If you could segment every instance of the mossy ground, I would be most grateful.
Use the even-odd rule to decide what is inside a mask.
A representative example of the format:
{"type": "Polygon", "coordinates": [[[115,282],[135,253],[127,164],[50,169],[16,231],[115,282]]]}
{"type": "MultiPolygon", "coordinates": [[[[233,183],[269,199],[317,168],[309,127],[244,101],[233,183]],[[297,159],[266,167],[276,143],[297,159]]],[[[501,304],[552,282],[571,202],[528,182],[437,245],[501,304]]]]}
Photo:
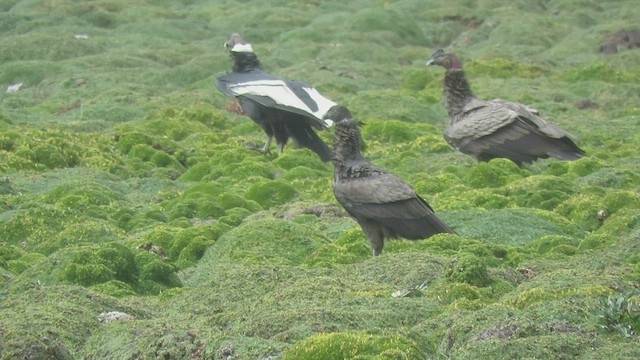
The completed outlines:
{"type": "MultiPolygon", "coordinates": [[[[636,29],[640,11],[635,2],[557,1],[553,2],[441,1],[402,0],[389,2],[203,1],[163,2],[107,0],[102,2],[0,0],[0,347],[0,358],[101,359],[105,358],[266,359],[503,359],[526,358],[639,359],[640,208],[638,51],[621,46],[614,55],[599,54],[599,44],[620,29],[636,29]],[[372,259],[365,235],[335,202],[331,190],[332,168],[309,151],[289,145],[282,156],[247,151],[244,144],[264,142],[264,133],[248,119],[225,111],[229,100],[215,88],[214,79],[231,67],[222,45],[230,32],[241,32],[253,45],[265,68],[281,76],[308,82],[332,99],[347,105],[362,122],[366,157],[409,182],[460,235],[441,234],[422,241],[393,240],[379,258],[372,259]],[[424,62],[438,47],[455,51],[465,62],[471,84],[477,96],[523,101],[574,134],[590,156],[572,163],[544,159],[522,169],[502,159],[480,164],[450,148],[441,137],[447,118],[441,102],[442,69],[425,68],[424,62]],[[128,313],[133,320],[104,323],[99,314],[114,311],[128,313]],[[6,92],[8,85],[23,83],[18,92],[6,92]]],[[[332,132],[319,133],[330,144],[332,132]]]]}

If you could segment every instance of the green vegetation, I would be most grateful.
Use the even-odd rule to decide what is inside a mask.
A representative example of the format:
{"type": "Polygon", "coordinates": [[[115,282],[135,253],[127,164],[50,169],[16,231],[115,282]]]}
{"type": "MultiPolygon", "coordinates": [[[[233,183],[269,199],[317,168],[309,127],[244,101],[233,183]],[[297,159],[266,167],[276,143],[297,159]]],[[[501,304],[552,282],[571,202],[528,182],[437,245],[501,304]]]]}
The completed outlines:
{"type": "MultiPolygon", "coordinates": [[[[0,0],[0,358],[106,359],[442,359],[639,359],[640,203],[640,134],[638,50],[619,45],[615,54],[599,54],[599,45],[618,29],[638,30],[639,6],[630,0],[601,3],[572,0],[550,2],[452,1],[250,1],[28,1],[0,0]],[[229,33],[238,31],[251,41],[265,68],[277,75],[310,83],[325,95],[346,105],[363,124],[364,154],[371,160],[409,182],[459,234],[440,234],[421,241],[395,240],[386,245],[384,255],[373,259],[361,228],[339,207],[332,194],[332,164],[321,162],[314,153],[288,144],[283,155],[262,155],[244,146],[264,141],[263,132],[248,119],[226,110],[230,100],[215,88],[215,78],[231,69],[229,58],[222,46],[229,33]],[[503,98],[527,103],[578,137],[577,142],[590,156],[571,163],[544,159],[522,169],[501,158],[479,164],[448,146],[441,136],[447,119],[441,100],[443,70],[426,68],[424,62],[438,47],[455,51],[464,61],[473,90],[481,98],[503,98]],[[8,86],[23,83],[15,93],[8,86]]],[[[318,134],[330,145],[331,130],[318,134]]]]}

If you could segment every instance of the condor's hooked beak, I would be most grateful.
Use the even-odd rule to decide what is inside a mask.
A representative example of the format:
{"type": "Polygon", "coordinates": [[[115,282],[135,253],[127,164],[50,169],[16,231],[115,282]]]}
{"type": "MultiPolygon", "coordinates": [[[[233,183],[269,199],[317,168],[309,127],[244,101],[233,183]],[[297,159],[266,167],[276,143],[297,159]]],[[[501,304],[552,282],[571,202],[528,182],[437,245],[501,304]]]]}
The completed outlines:
{"type": "Polygon", "coordinates": [[[440,60],[443,55],[445,54],[443,49],[440,49],[436,51],[426,63],[427,66],[434,65],[436,65],[436,62],[440,60]]]}

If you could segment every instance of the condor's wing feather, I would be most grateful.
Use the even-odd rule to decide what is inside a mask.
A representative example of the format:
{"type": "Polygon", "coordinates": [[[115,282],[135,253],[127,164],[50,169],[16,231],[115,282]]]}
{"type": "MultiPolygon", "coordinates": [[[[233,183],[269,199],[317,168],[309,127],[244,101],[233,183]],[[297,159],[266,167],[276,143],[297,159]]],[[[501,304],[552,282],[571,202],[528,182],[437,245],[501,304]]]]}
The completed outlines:
{"type": "Polygon", "coordinates": [[[323,96],[314,88],[304,83],[295,81],[287,81],[273,76],[262,71],[254,71],[245,73],[232,73],[219,77],[216,81],[217,87],[225,94],[233,97],[244,96],[253,100],[267,107],[276,108],[287,111],[310,117],[320,121],[325,113],[336,103],[323,96]]]}
{"type": "Polygon", "coordinates": [[[451,144],[462,152],[471,155],[478,155],[487,159],[498,157],[508,158],[519,164],[533,161],[537,159],[552,156],[565,160],[574,160],[584,155],[583,151],[578,148],[571,140],[573,136],[556,125],[546,121],[539,116],[537,111],[521,104],[496,99],[491,101],[478,100],[470,103],[474,106],[467,106],[462,119],[445,130],[445,139],[451,144]]]}
{"type": "Polygon", "coordinates": [[[432,208],[420,197],[415,192],[411,187],[392,174],[385,173],[372,177],[353,178],[347,181],[338,182],[334,183],[334,192],[336,197],[349,213],[357,219],[370,219],[385,225],[394,230],[399,235],[408,239],[418,239],[425,238],[436,233],[447,232],[454,232],[435,215],[432,208]]]}

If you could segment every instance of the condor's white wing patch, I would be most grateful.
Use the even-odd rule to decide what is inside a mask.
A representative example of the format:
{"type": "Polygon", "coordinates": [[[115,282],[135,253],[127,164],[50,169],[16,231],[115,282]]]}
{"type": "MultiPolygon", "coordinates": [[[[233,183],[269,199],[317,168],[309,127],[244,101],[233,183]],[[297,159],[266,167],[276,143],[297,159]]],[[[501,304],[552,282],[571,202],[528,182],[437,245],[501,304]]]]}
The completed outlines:
{"type": "MultiPolygon", "coordinates": [[[[336,103],[326,98],[313,88],[309,87],[301,87],[318,107],[313,109],[295,94],[295,93],[283,80],[258,80],[234,84],[227,84],[227,89],[231,91],[236,96],[249,95],[262,96],[270,98],[278,104],[298,109],[310,114],[321,120],[323,116],[336,103]]],[[[333,123],[327,123],[330,127],[333,123]]]]}

